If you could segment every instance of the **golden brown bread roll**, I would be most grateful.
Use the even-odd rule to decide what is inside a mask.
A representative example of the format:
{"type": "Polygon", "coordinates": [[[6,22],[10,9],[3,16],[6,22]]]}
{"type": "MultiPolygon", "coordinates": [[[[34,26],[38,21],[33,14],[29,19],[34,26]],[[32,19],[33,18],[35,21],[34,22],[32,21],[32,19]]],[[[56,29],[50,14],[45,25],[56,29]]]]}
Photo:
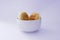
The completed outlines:
{"type": "Polygon", "coordinates": [[[18,19],[23,20],[29,20],[29,18],[26,12],[22,12],[18,17],[18,19]]]}
{"type": "Polygon", "coordinates": [[[34,12],[30,15],[30,20],[36,20],[40,19],[40,17],[38,13],[34,12]]]}

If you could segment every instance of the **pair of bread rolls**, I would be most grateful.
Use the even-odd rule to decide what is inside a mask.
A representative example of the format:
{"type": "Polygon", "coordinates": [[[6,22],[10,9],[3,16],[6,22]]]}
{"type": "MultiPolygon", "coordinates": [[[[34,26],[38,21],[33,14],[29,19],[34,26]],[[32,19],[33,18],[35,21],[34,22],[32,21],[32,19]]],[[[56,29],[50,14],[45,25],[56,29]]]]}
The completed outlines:
{"type": "Polygon", "coordinates": [[[30,15],[30,18],[26,12],[22,12],[18,17],[18,19],[23,20],[37,20],[41,18],[38,13],[35,13],[35,12],[30,15]]]}

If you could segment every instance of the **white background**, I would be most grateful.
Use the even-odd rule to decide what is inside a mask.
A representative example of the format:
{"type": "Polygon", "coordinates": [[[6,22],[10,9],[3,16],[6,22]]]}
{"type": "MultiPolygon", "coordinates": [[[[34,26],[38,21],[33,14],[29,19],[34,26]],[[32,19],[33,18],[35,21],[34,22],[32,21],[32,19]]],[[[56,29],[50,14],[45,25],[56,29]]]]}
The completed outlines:
{"type": "Polygon", "coordinates": [[[60,0],[0,0],[0,40],[60,40],[60,0]],[[27,11],[29,15],[30,14],[32,13],[30,12],[37,11],[40,13],[40,14],[42,18],[42,21],[40,31],[33,33],[26,33],[20,32],[20,30],[17,24],[16,20],[17,16],[19,13],[20,12],[22,11],[27,11]]]}

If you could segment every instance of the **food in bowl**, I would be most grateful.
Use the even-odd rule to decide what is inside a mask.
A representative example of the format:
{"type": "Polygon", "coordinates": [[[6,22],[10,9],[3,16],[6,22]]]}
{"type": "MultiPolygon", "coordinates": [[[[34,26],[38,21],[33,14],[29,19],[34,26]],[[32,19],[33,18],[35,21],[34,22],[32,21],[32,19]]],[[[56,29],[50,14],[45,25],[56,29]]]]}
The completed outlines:
{"type": "Polygon", "coordinates": [[[21,12],[21,14],[19,14],[18,19],[23,20],[28,20],[29,18],[27,13],[25,12],[21,12]]]}
{"type": "Polygon", "coordinates": [[[38,13],[34,12],[30,15],[30,20],[36,20],[40,19],[40,17],[38,13]]]}
{"type": "Polygon", "coordinates": [[[41,25],[41,18],[39,14],[35,12],[33,13],[29,16],[28,15],[26,12],[21,12],[18,16],[18,20],[17,20],[20,30],[26,32],[34,32],[38,30],[39,30],[39,29],[41,25]]]}
{"type": "Polygon", "coordinates": [[[40,15],[38,13],[34,12],[30,15],[30,18],[27,13],[28,12],[21,12],[18,17],[19,20],[37,20],[41,19],[40,15]]]}

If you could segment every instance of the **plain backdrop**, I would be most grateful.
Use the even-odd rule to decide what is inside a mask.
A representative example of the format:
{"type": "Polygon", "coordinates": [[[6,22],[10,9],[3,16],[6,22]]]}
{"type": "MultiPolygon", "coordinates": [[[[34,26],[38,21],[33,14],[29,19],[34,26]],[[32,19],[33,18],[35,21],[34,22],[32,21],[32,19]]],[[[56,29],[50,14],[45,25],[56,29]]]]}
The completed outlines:
{"type": "Polygon", "coordinates": [[[60,0],[0,0],[0,40],[60,40],[60,0]],[[17,16],[21,11],[25,11],[29,14],[32,14],[30,13],[35,11],[36,13],[36,11],[39,12],[42,18],[42,21],[40,31],[33,33],[26,33],[20,32],[20,30],[17,24],[17,20],[16,22],[17,16]]]}

